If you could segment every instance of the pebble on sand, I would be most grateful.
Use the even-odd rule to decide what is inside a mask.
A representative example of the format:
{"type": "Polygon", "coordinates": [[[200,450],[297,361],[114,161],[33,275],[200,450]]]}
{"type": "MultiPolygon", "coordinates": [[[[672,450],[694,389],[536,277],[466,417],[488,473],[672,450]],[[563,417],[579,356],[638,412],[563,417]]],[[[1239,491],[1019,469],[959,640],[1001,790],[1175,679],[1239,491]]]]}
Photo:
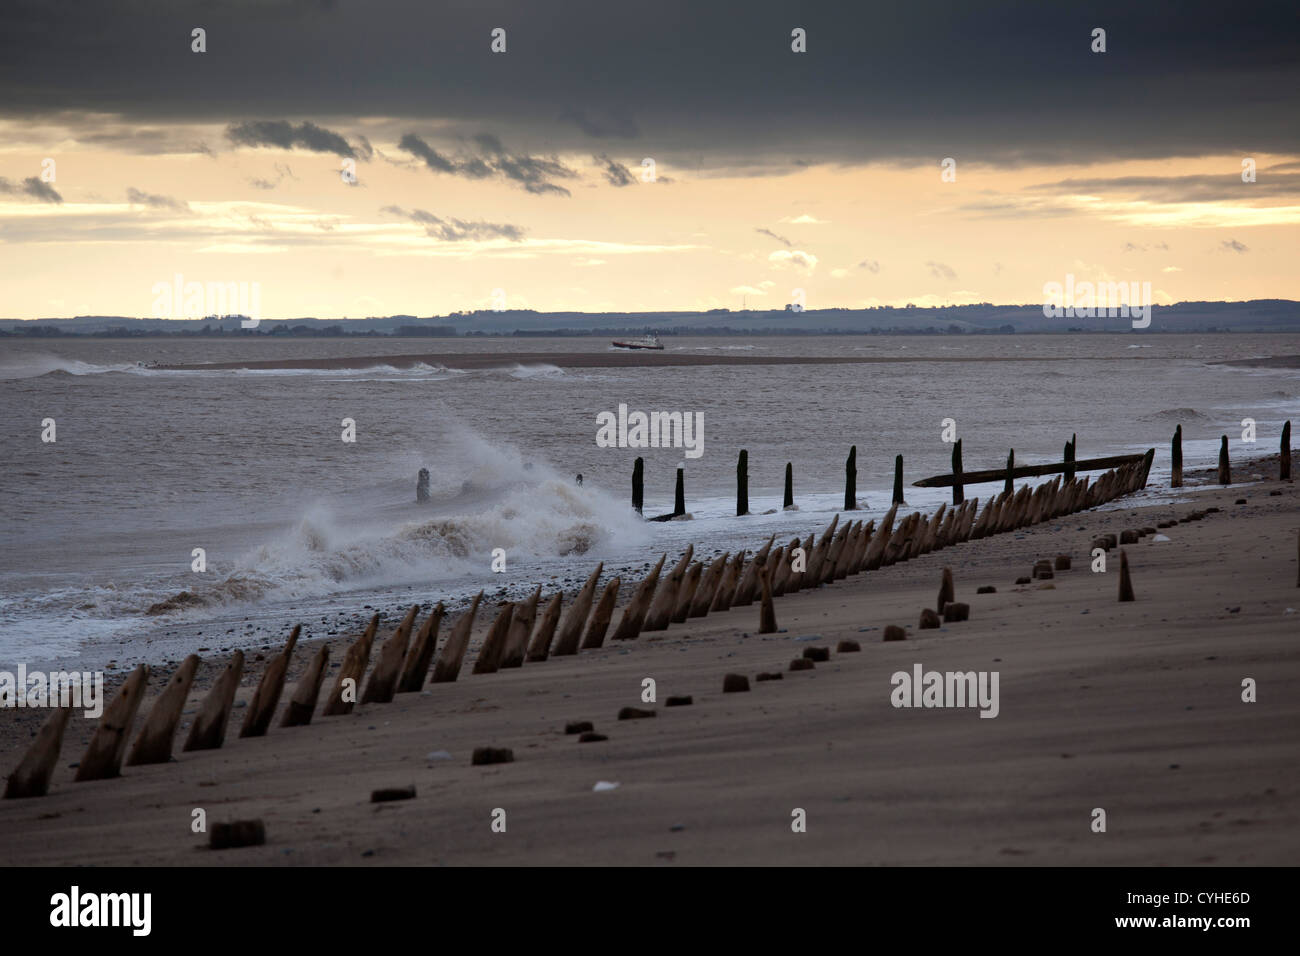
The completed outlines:
{"type": "Polygon", "coordinates": [[[724,676],[723,693],[746,692],[750,690],[749,680],[745,675],[735,674],[728,674],[724,676]]]}
{"type": "Polygon", "coordinates": [[[888,625],[884,628],[883,637],[883,641],[901,641],[906,639],[906,633],[903,627],[895,625],[888,625]]]}
{"type": "Polygon", "coordinates": [[[578,739],[580,743],[595,742],[601,742],[609,740],[607,736],[596,732],[585,732],[580,735],[578,739]]]}
{"type": "Polygon", "coordinates": [[[643,709],[631,707],[624,707],[618,712],[617,719],[622,720],[652,718],[656,716],[656,711],[649,709],[643,709]]]}
{"type": "Polygon", "coordinates": [[[227,823],[215,823],[210,833],[209,847],[213,850],[219,850],[265,844],[265,828],[262,820],[244,820],[227,823]]]}
{"type": "Polygon", "coordinates": [[[789,671],[797,671],[814,669],[815,665],[813,661],[802,658],[796,658],[791,661],[789,667],[789,671]]]}
{"type": "Polygon", "coordinates": [[[861,647],[858,641],[846,639],[838,642],[836,649],[836,653],[857,652],[861,652],[861,647]]]}
{"type": "Polygon", "coordinates": [[[945,622],[959,622],[969,620],[969,605],[961,602],[952,602],[945,608],[944,617],[945,622]]]}
{"type": "Polygon", "coordinates": [[[590,721],[574,721],[566,724],[565,731],[565,735],[579,734],[594,730],[594,724],[590,721]]]}
{"type": "Polygon", "coordinates": [[[816,662],[824,662],[830,660],[830,649],[826,647],[808,647],[803,650],[802,656],[807,659],[816,662]]]}
{"type": "Polygon", "coordinates": [[[508,748],[481,747],[473,749],[471,765],[488,765],[513,762],[513,751],[508,748]]]}
{"type": "Polygon", "coordinates": [[[988,585],[984,586],[978,587],[976,593],[978,595],[996,593],[997,590],[995,586],[988,585]]]}
{"type": "Polygon", "coordinates": [[[410,799],[416,797],[416,789],[413,785],[403,788],[383,788],[372,791],[370,799],[372,803],[389,802],[410,799]]]}
{"type": "Polygon", "coordinates": [[[919,623],[919,629],[937,629],[941,627],[941,620],[939,614],[932,609],[926,608],[921,611],[919,623]]]}
{"type": "Polygon", "coordinates": [[[1070,555],[1058,554],[1054,560],[1054,571],[1060,571],[1071,570],[1072,562],[1070,555]]]}
{"type": "Polygon", "coordinates": [[[779,672],[761,672],[756,677],[756,682],[759,682],[783,679],[783,674],[779,672]]]}
{"type": "Polygon", "coordinates": [[[671,696],[666,699],[665,706],[669,707],[682,706],[689,706],[693,704],[693,697],[688,695],[683,695],[679,696],[671,696]]]}

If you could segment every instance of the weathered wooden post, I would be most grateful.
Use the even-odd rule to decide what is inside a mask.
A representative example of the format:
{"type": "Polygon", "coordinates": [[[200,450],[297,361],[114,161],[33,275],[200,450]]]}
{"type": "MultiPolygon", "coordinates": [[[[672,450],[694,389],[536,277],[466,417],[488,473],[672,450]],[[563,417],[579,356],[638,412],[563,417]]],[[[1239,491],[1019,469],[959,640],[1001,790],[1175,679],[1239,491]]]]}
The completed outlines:
{"type": "Polygon", "coordinates": [[[675,516],[685,515],[686,511],[684,501],[684,468],[680,466],[676,470],[675,500],[673,514],[675,516]]]}
{"type": "Polygon", "coordinates": [[[327,666],[329,653],[328,645],[322,644],[309,667],[300,680],[287,706],[282,718],[280,727],[305,726],[311,722],[327,666]]]}
{"type": "Polygon", "coordinates": [[[127,761],[128,766],[169,762],[172,755],[173,740],[189,690],[200,660],[197,655],[191,654],[182,663],[172,676],[152,707],[141,732],[137,738],[127,761]]]}
{"type": "Polygon", "coordinates": [[[559,628],[558,634],[552,654],[556,656],[566,656],[576,654],[590,613],[597,582],[603,570],[603,561],[591,574],[578,594],[559,628]]]}
{"type": "Polygon", "coordinates": [[[1291,454],[1290,441],[1291,423],[1288,419],[1284,424],[1282,431],[1280,445],[1280,480],[1291,481],[1291,454]]]}
{"type": "Polygon", "coordinates": [[[747,451],[743,449],[739,452],[737,467],[737,500],[736,513],[738,517],[749,514],[748,496],[747,451]]]}
{"type": "Polygon", "coordinates": [[[434,665],[432,683],[456,681],[462,666],[463,660],[467,648],[474,619],[483,596],[482,590],[474,598],[469,608],[456,622],[434,665]]]}
{"type": "Polygon", "coordinates": [[[606,585],[591,616],[582,644],[582,649],[594,649],[602,646],[611,621],[621,583],[621,578],[615,575],[606,585]]]}
{"type": "Polygon", "coordinates": [[[1004,484],[1003,494],[1009,496],[1014,493],[1014,483],[1013,479],[1014,471],[1014,449],[1011,449],[1008,456],[1006,476],[1004,484]]]}
{"type": "Polygon", "coordinates": [[[53,711],[44,723],[17,768],[8,777],[3,798],[8,799],[44,796],[48,790],[49,780],[57,762],[65,729],[72,712],[71,707],[62,707],[53,711]]]}
{"type": "Polygon", "coordinates": [[[642,457],[635,459],[632,481],[632,507],[639,514],[643,514],[644,490],[643,486],[644,472],[644,463],[642,457]]]}
{"type": "Polygon", "coordinates": [[[409,644],[410,636],[420,606],[413,603],[393,633],[380,650],[379,657],[361,696],[360,703],[392,703],[409,644]]]}
{"type": "Polygon", "coordinates": [[[282,651],[268,662],[252,699],[249,704],[239,736],[243,738],[260,737],[266,735],[281,695],[291,657],[301,630],[301,625],[295,625],[282,651]]]}
{"type": "Polygon", "coordinates": [[[360,686],[369,658],[378,626],[379,615],[375,613],[372,617],[363,634],[348,650],[341,665],[331,692],[327,698],[321,716],[345,715],[351,713],[358,697],[360,686]]]}
{"type": "MultiPolygon", "coordinates": [[[[792,462],[787,462],[785,474],[785,485],[784,492],[783,509],[792,509],[794,505],[793,490],[793,477],[792,462]]],[[[1289,422],[1286,429],[1289,436],[1289,422]]]]}
{"type": "Polygon", "coordinates": [[[1072,438],[1066,443],[1064,453],[1064,481],[1072,481],[1075,475],[1076,449],[1077,434],[1072,434],[1072,438]]]}
{"type": "Polygon", "coordinates": [[[1172,441],[1171,453],[1172,463],[1171,488],[1183,487],[1183,468],[1182,435],[1181,423],[1176,428],[1172,441]]]}
{"type": "Polygon", "coordinates": [[[398,692],[416,692],[421,690],[428,674],[437,642],[440,625],[445,609],[442,602],[438,602],[422,626],[408,654],[401,677],[398,683],[398,692]]]}
{"type": "Polygon", "coordinates": [[[1119,594],[1118,598],[1119,602],[1133,602],[1135,599],[1127,557],[1125,552],[1122,548],[1120,551],[1121,561],[1121,570],[1119,584],[1119,594]]]}
{"type": "Polygon", "coordinates": [[[856,445],[852,445],[845,465],[846,479],[844,501],[844,510],[856,510],[856,445]]]}
{"type": "Polygon", "coordinates": [[[528,662],[540,662],[548,659],[550,647],[559,624],[563,595],[563,591],[557,591],[553,596],[529,647],[526,658],[528,662]]]}
{"type": "Polygon", "coordinates": [[[895,462],[895,471],[892,504],[896,505],[904,503],[903,490],[903,455],[897,455],[895,462]]]}
{"type": "Polygon", "coordinates": [[[118,777],[129,734],[143,696],[148,670],[146,665],[140,664],[128,677],[103,713],[78,767],[75,781],[95,780],[118,777]]]}
{"type": "Polygon", "coordinates": [[[1221,436],[1221,444],[1218,463],[1218,484],[1227,486],[1231,484],[1228,448],[1228,439],[1226,435],[1221,436]]]}
{"type": "Polygon", "coordinates": [[[190,733],[183,748],[185,752],[210,749],[219,749],[223,744],[229,716],[242,672],[244,660],[244,652],[236,650],[226,667],[214,682],[200,707],[199,712],[191,726],[190,733]]]}
{"type": "Polygon", "coordinates": [[[962,457],[962,440],[958,439],[954,445],[952,455],[953,489],[952,496],[954,505],[960,505],[964,500],[962,457]]]}

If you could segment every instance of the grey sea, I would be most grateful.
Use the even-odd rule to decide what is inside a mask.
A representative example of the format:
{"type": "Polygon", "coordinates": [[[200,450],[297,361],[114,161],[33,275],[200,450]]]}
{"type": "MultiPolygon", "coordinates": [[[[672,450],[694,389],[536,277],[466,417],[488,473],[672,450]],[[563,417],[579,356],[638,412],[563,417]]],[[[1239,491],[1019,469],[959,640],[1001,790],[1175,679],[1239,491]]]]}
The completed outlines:
{"type": "MultiPolygon", "coordinates": [[[[390,616],[412,602],[461,601],[481,589],[517,596],[541,583],[572,592],[598,560],[635,574],[661,554],[693,542],[708,555],[820,530],[843,504],[844,459],[857,446],[857,495],[865,517],[881,515],[890,504],[894,456],[904,455],[908,504],[927,511],[950,498],[947,489],[914,489],[912,480],[949,471],[952,446],[942,441],[943,419],[954,419],[967,471],[1002,466],[1012,447],[1020,464],[1059,460],[1066,440],[1077,432],[1079,458],[1157,449],[1150,495],[1168,482],[1170,436],[1182,424],[1188,467],[1211,464],[1225,433],[1238,461],[1275,451],[1281,422],[1300,413],[1300,371],[1214,363],[1298,352],[1295,335],[1061,335],[664,338],[667,352],[716,357],[868,357],[890,360],[864,364],[588,368],[565,365],[569,356],[607,352],[610,343],[594,338],[323,339],[297,338],[10,339],[0,346],[0,668],[58,660],[91,666],[165,660],[194,650],[260,646],[301,622],[310,637],[342,633],[375,610],[390,616]],[[598,447],[597,417],[622,405],[633,411],[703,413],[702,455],[687,458],[682,448],[598,447]],[[146,366],[432,353],[502,355],[501,367],[463,371],[432,362],[355,368],[163,370],[146,366]],[[676,469],[683,467],[689,521],[644,522],[630,508],[630,477],[635,457],[645,457],[647,516],[671,511],[676,469]],[[739,450],[748,450],[751,515],[735,517],[736,463],[739,450]],[[781,510],[785,463],[793,462],[796,511],[781,510]],[[416,503],[416,474],[430,471],[432,501],[416,503]],[[554,362],[511,363],[510,352],[553,353],[554,362]],[[1240,440],[1245,418],[1256,421],[1257,444],[1240,440]],[[344,419],[355,422],[355,442],[343,441],[344,419]],[[494,549],[504,552],[505,572],[492,571],[494,549]]],[[[968,498],[995,493],[1001,485],[969,485],[968,498]]]]}

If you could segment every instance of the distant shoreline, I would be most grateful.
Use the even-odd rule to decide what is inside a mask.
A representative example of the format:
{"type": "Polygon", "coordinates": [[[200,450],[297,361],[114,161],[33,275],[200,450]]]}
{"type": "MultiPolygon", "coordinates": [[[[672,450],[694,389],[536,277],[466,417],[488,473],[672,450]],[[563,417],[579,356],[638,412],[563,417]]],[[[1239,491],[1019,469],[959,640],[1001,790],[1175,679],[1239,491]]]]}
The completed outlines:
{"type": "Polygon", "coordinates": [[[1287,356],[1274,356],[1258,358],[1217,361],[1209,364],[1243,367],[1268,368],[1300,368],[1300,355],[1289,355],[1287,356]]]}

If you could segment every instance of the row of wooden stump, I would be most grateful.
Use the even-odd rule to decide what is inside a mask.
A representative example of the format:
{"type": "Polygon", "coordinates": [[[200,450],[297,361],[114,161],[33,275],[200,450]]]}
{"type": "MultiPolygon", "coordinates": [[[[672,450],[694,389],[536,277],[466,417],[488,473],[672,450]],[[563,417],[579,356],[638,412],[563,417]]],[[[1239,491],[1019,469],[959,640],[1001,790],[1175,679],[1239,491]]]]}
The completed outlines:
{"type": "MultiPolygon", "coordinates": [[[[1149,450],[1142,460],[1106,473],[1091,484],[1088,478],[1061,479],[993,497],[980,513],[978,497],[951,508],[944,504],[928,519],[916,511],[895,524],[898,503],[880,521],[852,521],[840,526],[838,513],[820,536],[814,533],[773,550],[775,535],[746,562],[746,551],[721,555],[709,563],[693,562],[694,546],[689,546],[660,586],[666,554],[637,586],[610,639],[627,640],[694,618],[760,602],[760,634],[777,631],[773,599],[947,547],[1091,508],[1144,487],[1154,452],[1149,450]]],[[[348,715],[356,703],[391,703],[396,693],[420,691],[431,674],[432,683],[455,681],[461,672],[483,591],[456,622],[434,660],[444,608],[441,601],[415,631],[419,605],[413,605],[380,649],[375,666],[358,697],[378,629],[378,614],[344,656],[321,716],[348,715]]],[[[525,601],[501,603],[471,671],[482,675],[604,646],[622,583],[616,575],[595,598],[603,563],[592,572],[561,621],[562,592],[554,593],[534,628],[541,597],[541,585],[525,601]]],[[[142,663],[129,675],[106,708],[78,766],[76,781],[118,777],[130,734],[146,688],[148,668],[142,663]]],[[[127,766],[167,762],[200,658],[192,654],[183,661],[155,701],[126,761],[127,766]]],[[[200,705],[183,748],[186,752],[221,748],[244,666],[244,653],[237,650],[200,705]]],[[[7,783],[5,798],[45,795],[73,708],[55,709],[7,783]]],[[[283,650],[269,662],[246,712],[239,737],[260,737],[269,732],[301,626],[294,627],[283,650]]],[[[329,663],[329,646],[320,646],[282,714],[280,727],[304,726],[312,720],[329,663]]]]}

